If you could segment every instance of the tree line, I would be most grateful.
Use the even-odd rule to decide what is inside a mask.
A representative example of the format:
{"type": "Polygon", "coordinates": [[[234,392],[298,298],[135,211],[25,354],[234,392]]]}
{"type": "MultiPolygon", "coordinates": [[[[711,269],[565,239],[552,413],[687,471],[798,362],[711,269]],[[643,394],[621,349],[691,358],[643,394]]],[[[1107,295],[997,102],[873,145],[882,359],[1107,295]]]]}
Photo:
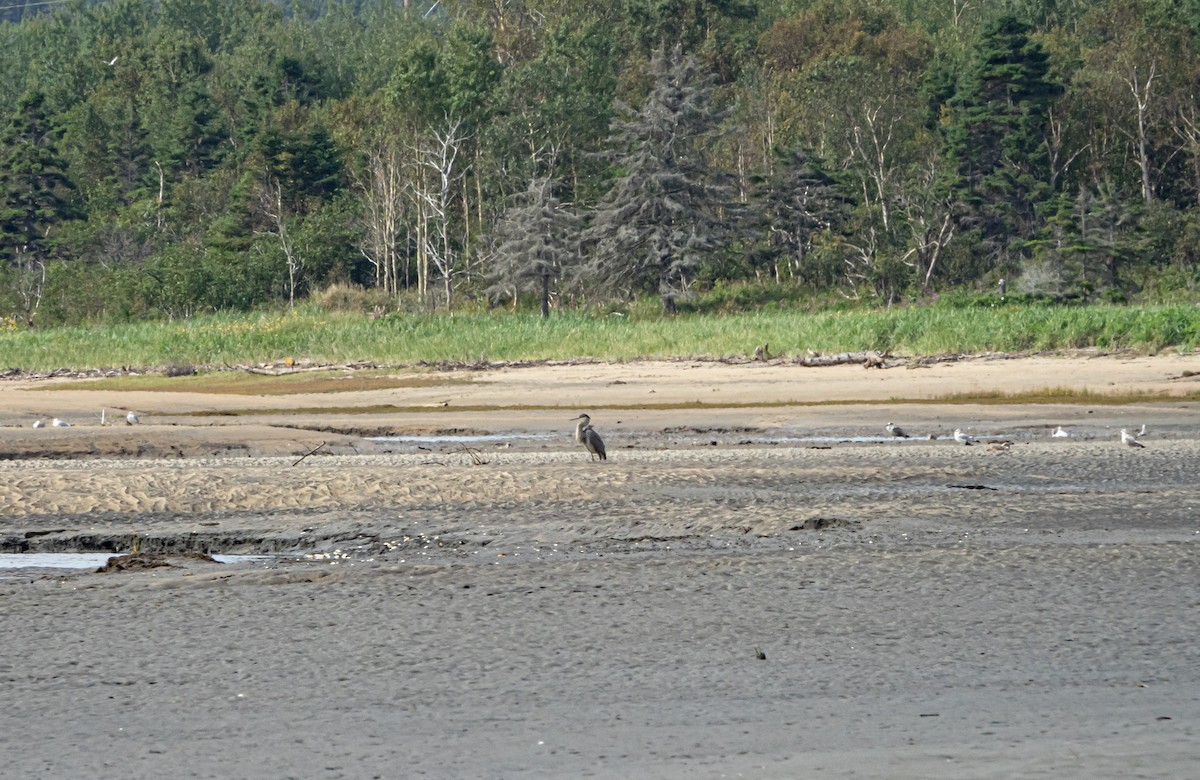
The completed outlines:
{"type": "Polygon", "coordinates": [[[186,0],[70,0],[55,4],[15,3],[0,14],[0,317],[11,323],[118,321],[290,304],[332,285],[360,285],[381,299],[432,308],[481,303],[543,310],[657,295],[668,310],[698,290],[746,280],[871,302],[915,301],[965,287],[1075,299],[1188,296],[1200,281],[1200,3],[1195,0],[777,0],[618,0],[602,4],[565,0],[348,1],[186,0]]]}

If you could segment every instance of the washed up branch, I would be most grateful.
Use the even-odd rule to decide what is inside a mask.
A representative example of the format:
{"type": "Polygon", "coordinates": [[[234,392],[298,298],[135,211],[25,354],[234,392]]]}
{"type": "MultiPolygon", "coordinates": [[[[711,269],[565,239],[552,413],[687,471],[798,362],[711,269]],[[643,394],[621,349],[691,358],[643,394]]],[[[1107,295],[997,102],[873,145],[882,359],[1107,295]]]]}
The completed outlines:
{"type": "Polygon", "coordinates": [[[867,367],[886,367],[887,355],[877,351],[869,350],[858,352],[846,352],[830,354],[813,354],[803,357],[797,357],[792,361],[796,364],[811,367],[853,364],[862,364],[867,367]]]}
{"type": "Polygon", "coordinates": [[[314,454],[321,449],[326,446],[326,442],[322,440],[317,446],[294,462],[292,465],[293,467],[297,465],[310,456],[314,454]]]}

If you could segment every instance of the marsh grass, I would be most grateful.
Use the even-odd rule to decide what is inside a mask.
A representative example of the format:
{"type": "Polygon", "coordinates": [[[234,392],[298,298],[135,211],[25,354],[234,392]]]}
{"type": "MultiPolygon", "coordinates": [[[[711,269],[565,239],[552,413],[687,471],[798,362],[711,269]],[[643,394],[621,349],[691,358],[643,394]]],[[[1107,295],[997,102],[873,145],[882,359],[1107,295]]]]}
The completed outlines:
{"type": "MultiPolygon", "coordinates": [[[[1015,405],[1056,404],[1121,405],[1137,403],[1200,401],[1200,390],[1172,394],[1159,391],[1129,391],[1109,393],[1099,393],[1091,390],[1059,387],[1037,389],[1008,393],[994,391],[950,394],[938,396],[928,400],[936,403],[955,404],[1015,405]]],[[[894,403],[912,403],[914,399],[895,399],[894,403]]]]}
{"type": "Polygon", "coordinates": [[[1169,348],[1190,349],[1200,346],[1200,308],[1185,305],[1134,307],[1097,305],[1064,307],[1043,306],[983,308],[919,307],[825,312],[765,311],[732,314],[648,315],[636,308],[624,316],[595,315],[578,311],[560,312],[545,320],[532,313],[478,312],[443,314],[395,314],[374,319],[361,313],[302,308],[295,313],[221,314],[174,322],[151,322],[103,327],[75,327],[0,331],[0,367],[40,371],[67,368],[159,367],[182,364],[208,368],[276,361],[289,357],[330,364],[364,360],[389,365],[447,361],[518,360],[590,358],[615,362],[641,358],[749,356],[758,344],[768,343],[774,356],[877,350],[899,355],[921,356],[954,353],[1047,351],[1091,347],[1153,352],[1169,348]]]}

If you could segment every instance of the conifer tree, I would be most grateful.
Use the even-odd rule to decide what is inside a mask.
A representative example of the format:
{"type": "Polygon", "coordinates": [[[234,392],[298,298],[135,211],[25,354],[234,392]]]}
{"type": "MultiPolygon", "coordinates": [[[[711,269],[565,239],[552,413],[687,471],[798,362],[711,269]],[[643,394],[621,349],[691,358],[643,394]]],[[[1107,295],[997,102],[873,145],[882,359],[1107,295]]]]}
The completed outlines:
{"type": "Polygon", "coordinates": [[[659,293],[670,310],[675,293],[688,286],[690,271],[714,248],[727,228],[724,209],[729,205],[728,189],[717,182],[704,155],[705,141],[715,130],[722,115],[711,106],[711,78],[700,70],[695,59],[676,49],[670,55],[659,51],[650,63],[653,85],[643,105],[636,112],[622,106],[608,143],[616,179],[593,213],[585,238],[589,260],[583,269],[586,279],[603,293],[622,297],[640,293],[659,293]]]}
{"type": "Polygon", "coordinates": [[[578,257],[578,234],[580,219],[553,194],[554,180],[548,177],[537,177],[532,180],[525,191],[517,195],[494,229],[496,241],[488,291],[490,297],[494,299],[507,295],[517,296],[520,292],[536,292],[539,296],[541,317],[549,317],[550,290],[563,280],[566,270],[573,265],[578,257]]]}
{"type": "Polygon", "coordinates": [[[66,174],[66,164],[59,155],[58,146],[62,133],[51,121],[45,110],[44,97],[40,92],[28,92],[21,98],[0,139],[0,255],[7,259],[16,276],[17,287],[26,318],[31,319],[40,299],[46,264],[55,250],[54,230],[64,221],[78,216],[73,200],[74,185],[66,174]]]}
{"type": "Polygon", "coordinates": [[[976,230],[995,262],[1012,264],[1021,253],[1023,242],[1034,237],[1044,221],[1039,208],[1051,198],[1045,135],[1048,105],[1062,90],[1050,77],[1047,54],[1029,35],[1029,27],[1012,16],[1000,16],[984,28],[973,65],[951,102],[951,118],[947,133],[948,156],[953,168],[948,188],[964,204],[963,227],[976,230]]]}
{"type": "Polygon", "coordinates": [[[815,161],[802,150],[781,154],[771,174],[756,179],[754,191],[755,208],[751,218],[763,240],[764,250],[759,256],[769,262],[777,281],[783,278],[786,269],[787,275],[810,283],[825,281],[810,272],[806,262],[815,235],[836,228],[846,220],[850,200],[840,191],[835,180],[819,168],[815,161]]]}

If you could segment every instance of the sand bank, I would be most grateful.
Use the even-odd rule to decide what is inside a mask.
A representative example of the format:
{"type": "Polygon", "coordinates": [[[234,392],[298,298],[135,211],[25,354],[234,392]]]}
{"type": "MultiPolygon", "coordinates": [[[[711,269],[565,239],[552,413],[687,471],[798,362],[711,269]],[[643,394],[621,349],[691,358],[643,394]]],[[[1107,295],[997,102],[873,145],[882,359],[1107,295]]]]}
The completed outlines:
{"type": "Polygon", "coordinates": [[[483,373],[469,382],[367,394],[360,398],[107,395],[0,382],[0,546],[8,550],[128,549],[135,537],[143,551],[273,552],[269,561],[223,565],[176,558],[170,568],[113,573],[27,571],[0,576],[0,672],[8,694],[0,715],[0,766],[14,777],[71,777],[107,770],[129,777],[788,778],[1188,777],[1197,763],[1200,651],[1197,644],[1200,443],[1196,403],[1005,405],[941,403],[949,388],[1137,387],[1177,392],[1195,358],[1079,360],[976,361],[913,371],[675,364],[558,367],[483,373]],[[569,416],[587,410],[609,442],[610,460],[596,465],[570,439],[569,416]],[[99,427],[100,407],[138,408],[145,425],[99,427]],[[28,429],[28,415],[77,416],[71,429],[28,429]],[[1145,425],[1144,450],[1119,446],[1115,431],[1145,425]],[[443,434],[434,440],[368,441],[363,433],[443,434]],[[901,422],[913,440],[882,440],[887,420],[901,422]],[[944,438],[956,426],[983,439],[966,448],[944,438]],[[345,409],[384,402],[407,410],[359,415],[345,409]],[[736,396],[730,406],[684,403],[703,394],[736,396]],[[227,418],[195,415],[224,408],[245,413],[227,418]],[[641,402],[662,394],[688,408],[641,402]],[[869,402],[810,406],[801,400],[869,402]],[[1056,424],[1074,435],[1051,439],[1056,424]]]}

